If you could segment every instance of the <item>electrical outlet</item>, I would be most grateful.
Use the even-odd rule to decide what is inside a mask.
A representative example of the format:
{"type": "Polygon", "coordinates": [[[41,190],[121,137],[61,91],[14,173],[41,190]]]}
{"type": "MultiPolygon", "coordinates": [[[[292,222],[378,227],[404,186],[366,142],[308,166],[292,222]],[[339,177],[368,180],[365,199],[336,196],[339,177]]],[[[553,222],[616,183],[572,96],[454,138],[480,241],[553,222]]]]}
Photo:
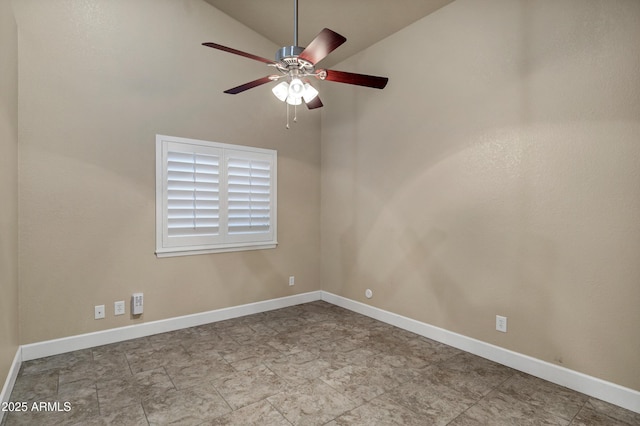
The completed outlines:
{"type": "Polygon", "coordinates": [[[507,331],[507,317],[496,315],[496,330],[502,332],[506,333],[507,331]]]}
{"type": "Polygon", "coordinates": [[[94,308],[94,319],[104,319],[105,317],[105,305],[96,305],[94,308]]]}
{"type": "Polygon", "coordinates": [[[123,301],[117,301],[115,302],[114,303],[114,315],[116,316],[125,314],[125,302],[123,301]]]}
{"type": "Polygon", "coordinates": [[[373,296],[373,291],[370,289],[366,289],[365,293],[365,297],[369,299],[371,299],[373,296]]]}
{"type": "Polygon", "coordinates": [[[289,286],[294,286],[295,282],[295,278],[294,276],[290,276],[289,279],[289,286]]]}

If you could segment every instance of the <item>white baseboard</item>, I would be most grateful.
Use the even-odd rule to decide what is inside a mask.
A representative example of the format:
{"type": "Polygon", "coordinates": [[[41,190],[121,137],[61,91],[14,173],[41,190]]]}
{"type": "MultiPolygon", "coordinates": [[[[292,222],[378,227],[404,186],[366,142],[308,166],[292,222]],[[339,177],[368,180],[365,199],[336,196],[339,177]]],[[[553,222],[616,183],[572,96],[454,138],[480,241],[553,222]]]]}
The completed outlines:
{"type": "Polygon", "coordinates": [[[310,302],[321,299],[321,291],[316,291],[226,308],[183,316],[90,333],[23,345],[22,350],[22,360],[25,361],[98,346],[181,329],[220,321],[310,302]]]}
{"type": "Polygon", "coordinates": [[[616,405],[640,414],[640,392],[544,361],[459,334],[399,315],[391,312],[324,291],[322,291],[322,300],[395,326],[496,362],[568,388],[616,405]]]}
{"type": "MultiPolygon", "coordinates": [[[[0,392],[0,405],[5,402],[8,402],[22,363],[22,352],[20,347],[18,347],[3,387],[0,392]]],[[[3,417],[4,415],[4,411],[0,409],[0,424],[2,424],[3,417]]]]}

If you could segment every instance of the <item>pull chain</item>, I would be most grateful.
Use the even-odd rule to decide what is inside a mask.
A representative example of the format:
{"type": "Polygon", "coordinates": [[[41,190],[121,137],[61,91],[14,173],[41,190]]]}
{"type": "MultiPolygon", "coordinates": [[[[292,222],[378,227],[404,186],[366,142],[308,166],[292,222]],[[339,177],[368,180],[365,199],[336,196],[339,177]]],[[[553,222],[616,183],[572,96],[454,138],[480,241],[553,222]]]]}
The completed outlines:
{"type": "Polygon", "coordinates": [[[294,117],[293,119],[294,123],[297,123],[297,105],[294,105],[294,117]]]}
{"type": "Polygon", "coordinates": [[[286,129],[290,129],[289,122],[289,104],[285,102],[286,106],[286,129]]]}

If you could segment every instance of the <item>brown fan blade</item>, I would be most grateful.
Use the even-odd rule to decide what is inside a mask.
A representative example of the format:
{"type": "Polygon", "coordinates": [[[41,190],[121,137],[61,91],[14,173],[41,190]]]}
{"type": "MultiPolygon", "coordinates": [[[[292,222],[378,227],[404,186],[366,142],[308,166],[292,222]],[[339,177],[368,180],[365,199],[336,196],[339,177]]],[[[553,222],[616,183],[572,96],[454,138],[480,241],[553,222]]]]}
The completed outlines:
{"type": "Polygon", "coordinates": [[[209,47],[227,52],[241,56],[258,61],[269,64],[275,64],[275,62],[271,60],[255,55],[248,53],[235,49],[214,43],[207,42],[201,44],[208,47],[209,47]]]}
{"type": "Polygon", "coordinates": [[[363,86],[380,89],[383,89],[386,85],[388,81],[387,77],[374,76],[333,70],[325,70],[326,76],[322,79],[330,81],[343,83],[363,86]]]}
{"type": "Polygon", "coordinates": [[[310,102],[305,102],[308,109],[314,109],[318,108],[323,107],[323,104],[320,99],[319,96],[317,96],[310,102]]]}
{"type": "Polygon", "coordinates": [[[233,94],[237,94],[247,90],[267,83],[273,81],[270,75],[265,77],[261,78],[244,84],[224,91],[224,93],[233,94]]]}
{"type": "Polygon", "coordinates": [[[346,38],[339,34],[327,28],[324,28],[299,55],[300,58],[310,62],[314,65],[326,57],[330,53],[346,41],[346,38]]]}

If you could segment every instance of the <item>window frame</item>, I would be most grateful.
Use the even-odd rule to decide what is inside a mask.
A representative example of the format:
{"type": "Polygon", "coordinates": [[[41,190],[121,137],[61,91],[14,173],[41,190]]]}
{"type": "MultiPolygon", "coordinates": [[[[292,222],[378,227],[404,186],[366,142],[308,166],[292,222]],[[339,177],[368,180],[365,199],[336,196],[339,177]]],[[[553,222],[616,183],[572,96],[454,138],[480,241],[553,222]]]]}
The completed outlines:
{"type": "Polygon", "coordinates": [[[277,248],[277,150],[162,135],[156,135],[156,257],[168,257],[264,249],[277,248]],[[218,156],[219,177],[219,227],[218,234],[205,236],[170,236],[168,224],[168,206],[169,202],[168,189],[168,153],[171,149],[174,152],[192,153],[205,155],[218,156]],[[263,232],[228,233],[228,213],[228,160],[232,157],[236,159],[265,162],[269,165],[268,206],[268,230],[263,232]]]}

